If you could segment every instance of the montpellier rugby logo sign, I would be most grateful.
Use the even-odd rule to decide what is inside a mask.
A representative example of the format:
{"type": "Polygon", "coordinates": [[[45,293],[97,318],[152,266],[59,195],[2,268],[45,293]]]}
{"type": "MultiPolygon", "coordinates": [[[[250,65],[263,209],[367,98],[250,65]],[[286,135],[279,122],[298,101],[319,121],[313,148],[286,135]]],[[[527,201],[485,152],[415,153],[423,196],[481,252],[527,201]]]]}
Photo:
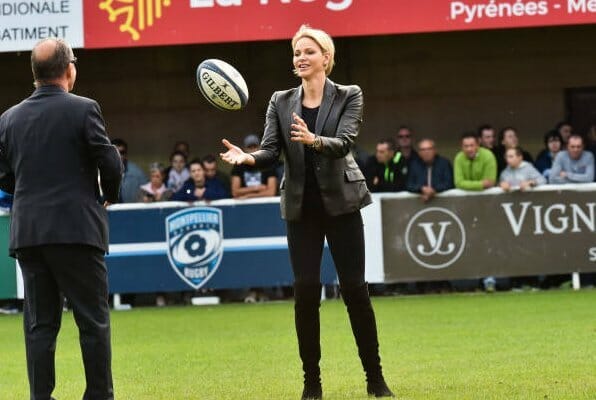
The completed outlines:
{"type": "Polygon", "coordinates": [[[221,210],[209,207],[195,207],[182,210],[170,215],[165,219],[166,237],[168,248],[168,258],[173,269],[186,283],[195,289],[199,289],[211,278],[218,268],[222,258],[223,250],[223,223],[221,210]]]}
{"type": "Polygon", "coordinates": [[[463,224],[457,215],[451,211],[440,207],[430,207],[420,211],[411,218],[407,226],[405,236],[406,248],[409,254],[417,264],[430,269],[441,269],[449,266],[459,259],[464,250],[466,242],[466,233],[463,224]]]}

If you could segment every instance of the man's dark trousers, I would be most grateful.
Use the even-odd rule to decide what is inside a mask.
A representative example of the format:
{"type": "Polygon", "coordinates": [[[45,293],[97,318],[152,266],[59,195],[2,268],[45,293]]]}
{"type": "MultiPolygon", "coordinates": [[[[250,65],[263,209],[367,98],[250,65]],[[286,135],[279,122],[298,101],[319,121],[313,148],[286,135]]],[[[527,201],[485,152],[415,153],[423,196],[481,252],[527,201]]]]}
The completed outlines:
{"type": "Polygon", "coordinates": [[[17,256],[23,275],[25,292],[24,315],[24,326],[26,345],[27,364],[30,386],[31,400],[49,400],[55,385],[55,374],[54,359],[56,347],[56,339],[60,327],[64,296],[72,308],[75,320],[80,332],[80,342],[86,378],[86,388],[83,400],[110,400],[114,398],[111,370],[111,355],[107,276],[103,250],[89,245],[71,244],[57,244],[26,247],[17,250],[17,256]]]}

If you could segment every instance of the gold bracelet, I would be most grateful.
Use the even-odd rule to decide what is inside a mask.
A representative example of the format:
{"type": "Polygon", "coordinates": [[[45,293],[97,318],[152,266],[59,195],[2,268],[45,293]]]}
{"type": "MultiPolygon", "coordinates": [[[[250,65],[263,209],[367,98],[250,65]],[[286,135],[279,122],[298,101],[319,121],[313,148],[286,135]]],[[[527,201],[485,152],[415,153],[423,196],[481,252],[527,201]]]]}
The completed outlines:
{"type": "Polygon", "coordinates": [[[314,150],[319,151],[322,147],[322,140],[320,136],[315,136],[315,138],[311,146],[314,150]]]}

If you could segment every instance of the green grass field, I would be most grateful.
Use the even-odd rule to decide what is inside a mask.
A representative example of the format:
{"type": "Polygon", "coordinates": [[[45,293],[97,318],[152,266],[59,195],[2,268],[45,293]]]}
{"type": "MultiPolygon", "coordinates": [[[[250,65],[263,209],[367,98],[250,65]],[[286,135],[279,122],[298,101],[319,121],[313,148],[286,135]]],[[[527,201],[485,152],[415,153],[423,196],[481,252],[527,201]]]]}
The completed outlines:
{"type": "MultiPolygon", "coordinates": [[[[596,290],[584,290],[577,292],[565,291],[374,298],[379,326],[382,358],[386,377],[399,399],[596,399],[596,290]]],[[[250,305],[224,305],[210,308],[184,307],[157,309],[141,309],[112,313],[114,368],[116,399],[299,399],[301,388],[301,373],[293,328],[293,310],[291,302],[250,305]]],[[[343,304],[338,301],[326,301],[322,307],[322,374],[325,399],[366,399],[364,380],[343,304]]],[[[21,316],[0,316],[0,400],[28,399],[21,316]]],[[[58,345],[56,397],[61,400],[81,399],[84,381],[76,331],[71,313],[65,313],[58,345]]]]}

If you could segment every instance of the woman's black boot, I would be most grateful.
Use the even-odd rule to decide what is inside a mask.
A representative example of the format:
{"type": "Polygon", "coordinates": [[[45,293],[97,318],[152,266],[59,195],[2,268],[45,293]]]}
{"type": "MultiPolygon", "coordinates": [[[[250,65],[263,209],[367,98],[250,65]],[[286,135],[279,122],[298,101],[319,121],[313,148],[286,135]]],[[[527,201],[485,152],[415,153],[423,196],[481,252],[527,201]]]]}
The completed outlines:
{"type": "Polygon", "coordinates": [[[376,322],[374,312],[370,300],[368,290],[368,286],[365,282],[364,285],[352,287],[342,287],[341,291],[344,302],[346,305],[359,354],[367,379],[367,393],[376,397],[395,397],[385,382],[380,361],[376,322]]]}
{"type": "Polygon", "coordinates": [[[320,342],[320,326],[319,313],[321,293],[321,285],[294,284],[295,306],[295,321],[300,357],[302,361],[304,374],[304,388],[302,396],[302,400],[318,400],[322,399],[322,392],[319,363],[321,355],[320,342]]]}

